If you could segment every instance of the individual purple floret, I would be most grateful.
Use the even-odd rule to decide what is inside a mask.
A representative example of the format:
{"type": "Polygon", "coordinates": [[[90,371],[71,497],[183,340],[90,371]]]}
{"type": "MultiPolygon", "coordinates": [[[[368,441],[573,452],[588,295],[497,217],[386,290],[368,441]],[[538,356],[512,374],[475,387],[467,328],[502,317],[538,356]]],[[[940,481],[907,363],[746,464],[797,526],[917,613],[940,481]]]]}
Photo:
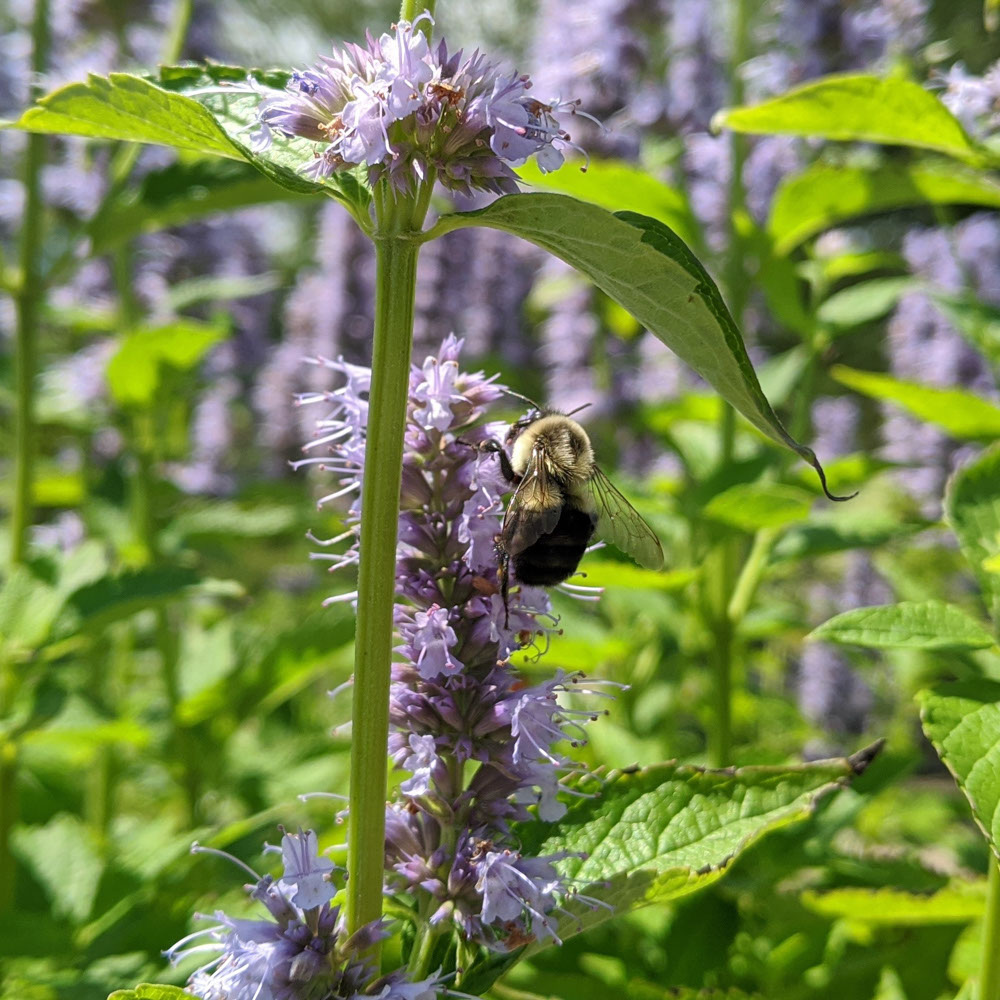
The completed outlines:
{"type": "Polygon", "coordinates": [[[516,176],[511,169],[535,155],[542,171],[554,170],[564,162],[560,148],[571,144],[557,114],[576,112],[576,102],[545,103],[529,95],[530,78],[516,73],[504,74],[477,50],[466,58],[461,50],[450,54],[444,40],[433,47],[418,25],[429,16],[424,14],[412,24],[403,21],[377,39],[368,34],[366,47],[349,44],[307,71],[295,72],[284,93],[267,96],[260,104],[252,143],[258,151],[269,147],[274,133],[324,144],[306,173],[320,180],[341,169],[365,166],[372,186],[386,177],[397,191],[410,192],[421,182],[435,177],[446,187],[469,195],[474,189],[500,193],[516,191],[516,176]]]}
{"type": "Polygon", "coordinates": [[[380,977],[371,962],[370,948],[389,934],[382,921],[371,922],[349,936],[341,908],[330,904],[338,890],[331,877],[343,873],[318,853],[315,832],[284,833],[281,848],[285,874],[276,882],[270,874],[261,877],[231,855],[195,844],[194,853],[216,853],[233,861],[252,875],[254,882],[246,886],[249,896],[267,908],[271,919],[256,920],[231,918],[219,910],[214,915],[217,924],[187,936],[165,952],[174,965],[195,954],[210,954],[214,956],[191,975],[187,989],[204,1000],[358,1000],[369,997],[391,1000],[435,1000],[439,995],[437,976],[409,983],[401,971],[380,977]]]}
{"type": "MultiPolygon", "coordinates": [[[[449,335],[437,355],[412,368],[404,453],[397,557],[395,621],[401,640],[392,669],[389,751],[398,768],[408,773],[387,815],[386,858],[390,888],[416,899],[439,933],[453,925],[466,938],[502,950],[557,933],[552,913],[571,890],[552,866],[559,857],[535,858],[522,855],[511,824],[537,816],[557,821],[567,809],[560,797],[573,766],[554,746],[584,743],[583,727],[596,713],[563,704],[568,692],[602,696],[574,673],[529,686],[512,668],[508,657],[518,648],[542,651],[555,625],[544,590],[516,586],[510,596],[509,628],[498,589],[497,537],[503,513],[502,495],[508,490],[495,455],[481,452],[478,444],[503,437],[507,426],[485,423],[486,407],[502,395],[493,379],[461,371],[457,362],[462,342],[449,335]]],[[[302,397],[301,402],[333,404],[332,413],[317,422],[317,442],[306,447],[325,453],[305,460],[338,472],[338,487],[320,502],[351,495],[346,553],[322,555],[337,568],[356,563],[369,370],[340,361],[320,362],[343,377],[341,388],[302,397]]],[[[353,592],[331,600],[352,600],[353,592]]]]}

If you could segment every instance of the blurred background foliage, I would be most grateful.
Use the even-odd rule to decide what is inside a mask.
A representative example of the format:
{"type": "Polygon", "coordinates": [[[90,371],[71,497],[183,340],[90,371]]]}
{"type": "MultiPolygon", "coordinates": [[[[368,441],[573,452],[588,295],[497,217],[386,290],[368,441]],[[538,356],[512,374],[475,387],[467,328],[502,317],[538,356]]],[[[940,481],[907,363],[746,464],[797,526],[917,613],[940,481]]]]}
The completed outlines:
{"type": "MultiPolygon", "coordinates": [[[[466,365],[497,372],[514,389],[567,410],[582,405],[599,458],[663,537],[671,568],[657,575],[598,553],[584,567],[606,594],[596,606],[555,594],[562,631],[526,672],[579,669],[628,684],[580,752],[589,765],[660,761],[775,763],[837,754],[885,735],[888,747],[866,775],[797,830],[761,842],[711,891],[667,909],[649,909],[540,953],[493,990],[496,997],[666,997],[671,986],[794,1000],[927,1000],[953,996],[975,966],[987,852],[960,794],[921,735],[913,694],[937,679],[1000,677],[998,650],[863,649],[806,638],[837,611],[903,600],[947,599],[984,619],[973,581],[939,518],[946,477],[1000,431],[1000,182],[899,148],[854,148],[791,138],[712,135],[708,123],[720,106],[763,99],[821,74],[851,70],[908,74],[931,89],[985,142],[998,123],[1000,34],[984,30],[982,0],[604,0],[441,3],[437,20],[450,41],[500,52],[534,77],[537,94],[575,98],[608,126],[602,133],[581,119],[575,137],[594,158],[590,169],[527,179],[662,219],[682,234],[719,279],[781,418],[825,460],[835,491],[862,490],[845,506],[820,500],[812,476],[728,415],[717,399],[627,315],[560,263],[497,231],[464,230],[427,246],[420,261],[415,354],[417,361],[452,330],[466,339],[466,365]]],[[[329,486],[288,469],[312,431],[292,396],[325,385],[303,357],[325,355],[366,363],[372,316],[373,254],[341,207],[283,193],[244,165],[73,139],[45,139],[41,209],[28,221],[40,232],[36,474],[29,548],[11,562],[9,534],[0,534],[5,569],[0,594],[0,998],[95,1000],[138,980],[184,981],[158,954],[190,929],[192,915],[241,898],[233,872],[187,850],[195,837],[265,868],[259,845],[284,825],[317,826],[325,846],[342,840],[334,801],[296,798],[307,791],[346,793],[346,702],[326,697],[351,672],[351,610],[321,602],[350,583],[325,578],[305,534],[337,535],[338,520],[313,503],[329,486]]],[[[41,89],[116,69],[151,67],[163,57],[302,67],[336,40],[383,29],[398,11],[395,3],[55,1],[41,89]]],[[[7,425],[17,400],[12,348],[24,203],[24,134],[0,131],[0,405],[7,425]]],[[[32,3],[14,0],[0,14],[0,115],[12,119],[29,101],[32,3]]],[[[11,490],[12,434],[0,438],[5,490],[11,490]]]]}

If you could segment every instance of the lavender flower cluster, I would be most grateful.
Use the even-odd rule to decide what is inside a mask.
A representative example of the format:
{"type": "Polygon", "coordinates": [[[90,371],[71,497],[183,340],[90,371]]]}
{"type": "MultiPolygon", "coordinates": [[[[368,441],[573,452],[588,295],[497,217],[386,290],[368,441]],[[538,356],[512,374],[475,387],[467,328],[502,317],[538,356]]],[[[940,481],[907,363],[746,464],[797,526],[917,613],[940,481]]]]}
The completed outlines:
{"type": "Polygon", "coordinates": [[[270,920],[234,919],[217,910],[215,925],[185,937],[165,953],[175,964],[193,955],[209,953],[214,956],[191,976],[188,988],[204,1000],[302,1000],[307,997],[322,1000],[377,998],[381,1000],[434,1000],[439,995],[437,975],[414,983],[406,980],[402,971],[379,977],[369,956],[372,946],[389,935],[383,920],[372,922],[348,935],[341,907],[330,904],[339,889],[333,878],[343,874],[330,860],[318,854],[316,833],[301,831],[297,834],[284,833],[280,850],[285,871],[280,879],[258,874],[230,855],[195,844],[194,853],[219,853],[249,872],[255,881],[245,887],[250,897],[267,908],[270,920]]]}
{"type": "MultiPolygon", "coordinates": [[[[390,891],[404,893],[439,934],[452,924],[467,939],[504,951],[536,938],[557,937],[552,913],[571,890],[552,865],[563,856],[527,857],[520,853],[511,823],[529,818],[532,804],[544,820],[558,820],[566,810],[558,795],[571,764],[552,747],[566,738],[578,746],[583,740],[582,724],[595,717],[593,711],[564,707],[558,698],[568,692],[598,694],[577,675],[564,675],[527,687],[508,661],[514,649],[543,645],[555,625],[544,590],[522,587],[512,593],[508,628],[499,591],[494,539],[499,531],[504,485],[496,458],[482,453],[477,446],[502,434],[504,426],[483,423],[486,407],[502,394],[492,378],[462,372],[457,364],[462,342],[449,335],[438,353],[412,369],[403,468],[397,566],[396,624],[402,640],[392,674],[389,751],[398,767],[409,773],[387,813],[386,858],[390,891]]],[[[345,554],[329,556],[334,570],[357,562],[357,541],[370,371],[343,361],[317,360],[344,378],[337,390],[301,396],[301,403],[333,404],[333,411],[317,422],[318,436],[309,447],[331,451],[333,457],[305,458],[339,474],[338,488],[319,502],[351,494],[350,531],[333,541],[353,540],[345,554]]],[[[354,600],[353,592],[330,600],[354,600]]]]}
{"type": "Polygon", "coordinates": [[[275,131],[288,137],[303,137],[325,145],[305,174],[322,179],[341,169],[365,165],[371,185],[386,177],[395,190],[409,192],[420,182],[437,177],[444,187],[466,194],[478,189],[499,194],[518,190],[512,168],[535,154],[543,172],[558,168],[564,160],[558,146],[569,144],[569,137],[559,124],[557,112],[575,110],[575,104],[546,104],[529,96],[530,78],[516,73],[505,75],[478,50],[466,59],[462,50],[450,54],[444,39],[433,48],[418,24],[429,17],[424,14],[412,24],[404,21],[376,40],[369,33],[366,47],[349,44],[311,69],[294,74],[285,93],[265,97],[258,108],[258,124],[251,137],[258,152],[270,146],[275,131]]]}

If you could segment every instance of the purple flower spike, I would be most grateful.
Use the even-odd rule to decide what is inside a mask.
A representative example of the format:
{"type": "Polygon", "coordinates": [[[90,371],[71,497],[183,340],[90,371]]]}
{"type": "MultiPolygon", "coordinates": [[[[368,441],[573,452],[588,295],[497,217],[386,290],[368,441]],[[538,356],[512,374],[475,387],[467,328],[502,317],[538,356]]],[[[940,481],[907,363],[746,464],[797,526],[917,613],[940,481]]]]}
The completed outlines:
{"type": "Polygon", "coordinates": [[[293,75],[284,93],[274,92],[260,103],[251,142],[257,152],[269,147],[275,132],[324,144],[305,173],[320,180],[341,169],[366,166],[371,185],[386,178],[396,191],[410,192],[433,171],[444,187],[467,194],[480,190],[501,194],[517,191],[516,176],[511,169],[536,154],[542,171],[554,170],[564,162],[559,147],[572,145],[557,116],[577,113],[575,102],[542,102],[528,95],[531,80],[519,74],[504,75],[478,51],[466,59],[461,51],[450,55],[444,40],[432,48],[417,24],[430,16],[422,15],[414,24],[399,22],[393,33],[367,39],[367,47],[347,46],[311,69],[293,75]]]}
{"type": "MultiPolygon", "coordinates": [[[[409,774],[398,787],[404,801],[391,804],[387,813],[386,857],[390,890],[427,899],[432,923],[450,922],[467,938],[504,951],[536,938],[557,936],[551,914],[569,890],[552,865],[560,859],[521,856],[511,823],[530,818],[532,807],[543,821],[556,821],[566,812],[565,797],[577,793],[561,780],[575,769],[553,746],[584,743],[583,726],[597,714],[563,704],[569,693],[601,697],[572,673],[529,687],[512,668],[508,659],[514,650],[544,644],[555,623],[544,589],[516,587],[510,597],[510,627],[499,595],[496,538],[501,528],[505,484],[495,455],[477,445],[503,439],[507,425],[485,423],[486,407],[502,394],[494,380],[461,371],[458,360],[461,342],[449,336],[437,354],[411,370],[397,552],[395,621],[401,640],[392,670],[389,752],[398,767],[409,774]]],[[[317,442],[308,448],[329,453],[311,459],[338,473],[336,495],[352,496],[348,552],[326,557],[337,567],[356,562],[360,488],[365,444],[361,415],[371,374],[342,362],[323,361],[346,383],[334,391],[302,397],[301,402],[332,405],[332,411],[317,423],[317,442]]]]}

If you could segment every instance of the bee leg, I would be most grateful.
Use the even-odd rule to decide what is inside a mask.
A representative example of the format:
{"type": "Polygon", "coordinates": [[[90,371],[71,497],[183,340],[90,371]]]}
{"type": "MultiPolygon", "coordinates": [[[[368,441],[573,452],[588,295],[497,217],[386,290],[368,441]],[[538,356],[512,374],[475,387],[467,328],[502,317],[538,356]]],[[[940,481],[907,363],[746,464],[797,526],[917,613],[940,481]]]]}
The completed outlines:
{"type": "Polygon", "coordinates": [[[516,486],[521,481],[521,477],[514,470],[507,455],[499,441],[491,440],[487,441],[481,441],[474,445],[471,441],[460,441],[459,444],[466,444],[480,453],[495,454],[500,460],[500,471],[506,481],[516,486]]]}
{"type": "Polygon", "coordinates": [[[498,575],[500,579],[500,587],[505,617],[504,626],[505,630],[509,630],[509,556],[499,543],[496,547],[498,558],[498,575]]]}

